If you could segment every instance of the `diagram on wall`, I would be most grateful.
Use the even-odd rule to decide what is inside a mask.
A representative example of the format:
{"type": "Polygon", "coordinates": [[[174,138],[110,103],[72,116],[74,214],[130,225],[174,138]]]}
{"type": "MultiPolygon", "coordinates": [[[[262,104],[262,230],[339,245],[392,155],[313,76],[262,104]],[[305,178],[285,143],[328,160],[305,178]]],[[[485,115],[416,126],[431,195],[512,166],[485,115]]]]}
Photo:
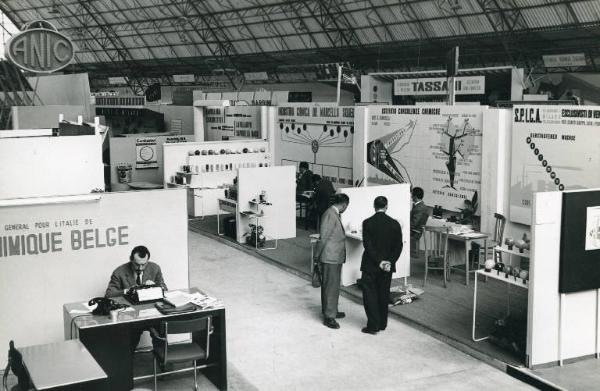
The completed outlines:
{"type": "Polygon", "coordinates": [[[463,108],[441,107],[435,108],[417,107],[383,106],[370,108],[369,125],[366,134],[366,148],[367,159],[366,174],[367,184],[409,183],[424,188],[428,205],[441,205],[447,209],[454,210],[464,207],[464,200],[470,199],[475,191],[480,192],[481,172],[481,160],[482,108],[463,108]]]}
{"type": "Polygon", "coordinates": [[[512,159],[510,202],[510,219],[514,222],[531,225],[531,213],[533,192],[573,190],[587,188],[600,187],[600,112],[597,108],[582,106],[517,106],[513,108],[512,159]]]}
{"type": "Polygon", "coordinates": [[[354,107],[324,106],[301,105],[293,106],[278,107],[275,129],[275,154],[276,164],[293,164],[303,161],[309,162],[313,173],[318,174],[341,186],[352,186],[352,163],[354,132],[354,107]]]}

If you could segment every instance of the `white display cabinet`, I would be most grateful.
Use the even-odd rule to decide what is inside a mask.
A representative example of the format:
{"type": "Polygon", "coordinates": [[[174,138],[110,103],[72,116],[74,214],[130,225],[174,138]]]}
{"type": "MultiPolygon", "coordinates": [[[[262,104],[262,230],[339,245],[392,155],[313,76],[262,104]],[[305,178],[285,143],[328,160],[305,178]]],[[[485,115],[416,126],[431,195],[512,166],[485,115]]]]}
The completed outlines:
{"type": "Polygon", "coordinates": [[[217,199],[224,197],[225,187],[232,184],[234,179],[238,174],[238,170],[242,168],[259,168],[272,166],[272,157],[268,150],[268,142],[250,140],[245,142],[235,141],[192,143],[164,146],[165,162],[165,174],[164,178],[166,187],[186,187],[188,191],[188,212],[190,216],[199,217],[217,214],[217,199]]]}

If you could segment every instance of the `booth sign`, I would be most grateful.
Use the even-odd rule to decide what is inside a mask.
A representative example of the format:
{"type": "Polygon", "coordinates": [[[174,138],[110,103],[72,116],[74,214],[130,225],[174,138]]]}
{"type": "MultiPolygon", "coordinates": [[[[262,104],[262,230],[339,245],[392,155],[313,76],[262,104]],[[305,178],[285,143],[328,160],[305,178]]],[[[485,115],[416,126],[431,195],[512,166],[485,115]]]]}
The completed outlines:
{"type": "Polygon", "coordinates": [[[64,35],[56,31],[53,25],[44,21],[37,21],[29,23],[25,26],[25,30],[11,38],[7,43],[7,56],[16,66],[26,71],[37,73],[51,73],[59,70],[70,64],[74,56],[74,46],[70,39],[64,35]]]}

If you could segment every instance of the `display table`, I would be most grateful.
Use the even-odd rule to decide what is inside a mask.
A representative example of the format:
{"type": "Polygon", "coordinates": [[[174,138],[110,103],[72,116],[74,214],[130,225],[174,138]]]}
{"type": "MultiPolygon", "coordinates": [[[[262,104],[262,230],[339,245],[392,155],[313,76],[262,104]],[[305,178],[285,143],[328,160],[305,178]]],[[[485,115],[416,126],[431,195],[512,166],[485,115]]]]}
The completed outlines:
{"type": "MultiPolygon", "coordinates": [[[[489,235],[484,233],[478,232],[468,232],[466,233],[448,233],[448,239],[451,240],[460,241],[464,243],[465,251],[465,283],[468,287],[469,283],[469,255],[470,245],[473,240],[484,240],[484,248],[487,248],[487,239],[489,235]]],[[[475,272],[474,270],[470,272],[475,272]]]]}
{"type": "Polygon", "coordinates": [[[107,382],[107,375],[80,341],[76,339],[55,343],[17,348],[22,355],[24,365],[36,390],[71,390],[75,389],[96,390],[109,390],[107,382]]]}
{"type": "Polygon", "coordinates": [[[487,272],[484,270],[477,270],[475,273],[475,277],[473,303],[472,326],[472,341],[477,342],[489,339],[489,335],[481,338],[476,338],[476,315],[477,305],[478,275],[504,282],[507,287],[507,314],[510,313],[510,286],[516,286],[521,288],[528,289],[528,283],[520,278],[509,275],[503,272],[498,272],[494,270],[487,272]]]}
{"type": "Polygon", "coordinates": [[[431,228],[446,227],[450,228],[450,232],[448,236],[449,240],[459,241],[464,243],[464,248],[465,252],[464,256],[465,272],[465,282],[468,287],[469,283],[469,274],[476,271],[469,271],[469,255],[470,245],[473,240],[484,240],[484,248],[487,248],[487,239],[489,235],[484,233],[473,231],[470,226],[456,223],[448,222],[442,219],[429,218],[426,223],[426,227],[431,228]]]}
{"type": "Polygon", "coordinates": [[[133,190],[145,190],[158,189],[162,189],[164,188],[163,184],[154,183],[148,182],[143,182],[139,181],[141,182],[132,182],[128,183],[129,188],[133,190]]]}
{"type": "MultiPolygon", "coordinates": [[[[151,327],[158,329],[163,321],[174,320],[190,320],[212,315],[212,323],[214,330],[210,338],[210,353],[208,367],[202,370],[205,376],[221,390],[227,390],[226,330],[225,308],[221,306],[213,308],[201,309],[187,313],[163,315],[155,309],[154,304],[132,305],[133,311],[124,311],[119,313],[117,320],[113,322],[109,316],[104,316],[80,313],[86,307],[80,302],[63,305],[63,314],[66,339],[79,338],[108,376],[109,390],[114,391],[124,391],[133,389],[133,353],[130,347],[132,329],[147,329],[151,327]]],[[[113,300],[123,304],[131,304],[122,297],[117,297],[113,300]]],[[[202,338],[206,333],[192,334],[193,339],[202,338]]],[[[197,288],[182,290],[189,293],[200,292],[197,288]]]]}

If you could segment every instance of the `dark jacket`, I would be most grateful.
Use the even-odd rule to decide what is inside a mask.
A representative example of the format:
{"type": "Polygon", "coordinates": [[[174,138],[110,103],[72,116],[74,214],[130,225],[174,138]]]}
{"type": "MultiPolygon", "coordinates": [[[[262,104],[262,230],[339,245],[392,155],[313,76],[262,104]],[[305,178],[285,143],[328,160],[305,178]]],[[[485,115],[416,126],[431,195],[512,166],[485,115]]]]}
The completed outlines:
{"type": "Polygon", "coordinates": [[[415,239],[419,239],[422,234],[422,229],[427,222],[429,215],[429,209],[422,200],[420,203],[414,205],[410,213],[410,222],[411,236],[415,239]]]}
{"type": "Polygon", "coordinates": [[[321,179],[315,187],[315,206],[317,213],[319,217],[326,211],[329,206],[330,198],[335,194],[335,190],[332,184],[329,180],[325,179],[321,179]]]}
{"type": "Polygon", "coordinates": [[[298,178],[297,183],[296,193],[301,193],[305,191],[311,191],[313,190],[313,186],[312,181],[313,173],[311,170],[307,170],[298,178]]]}
{"type": "MultiPolygon", "coordinates": [[[[136,274],[130,262],[128,262],[116,268],[112,273],[110,281],[106,290],[105,297],[112,297],[122,295],[124,290],[136,286],[136,274]]],[[[167,291],[167,288],[163,278],[160,266],[152,262],[148,262],[142,276],[142,284],[149,280],[153,281],[154,283],[162,285],[163,289],[167,291]]]]}
{"type": "Polygon", "coordinates": [[[362,233],[363,237],[364,252],[362,258],[361,267],[360,271],[371,272],[380,270],[379,265],[382,260],[391,262],[391,271],[396,272],[395,265],[401,253],[403,246],[402,232],[399,222],[382,212],[378,212],[369,218],[363,221],[363,229],[362,233]]]}

